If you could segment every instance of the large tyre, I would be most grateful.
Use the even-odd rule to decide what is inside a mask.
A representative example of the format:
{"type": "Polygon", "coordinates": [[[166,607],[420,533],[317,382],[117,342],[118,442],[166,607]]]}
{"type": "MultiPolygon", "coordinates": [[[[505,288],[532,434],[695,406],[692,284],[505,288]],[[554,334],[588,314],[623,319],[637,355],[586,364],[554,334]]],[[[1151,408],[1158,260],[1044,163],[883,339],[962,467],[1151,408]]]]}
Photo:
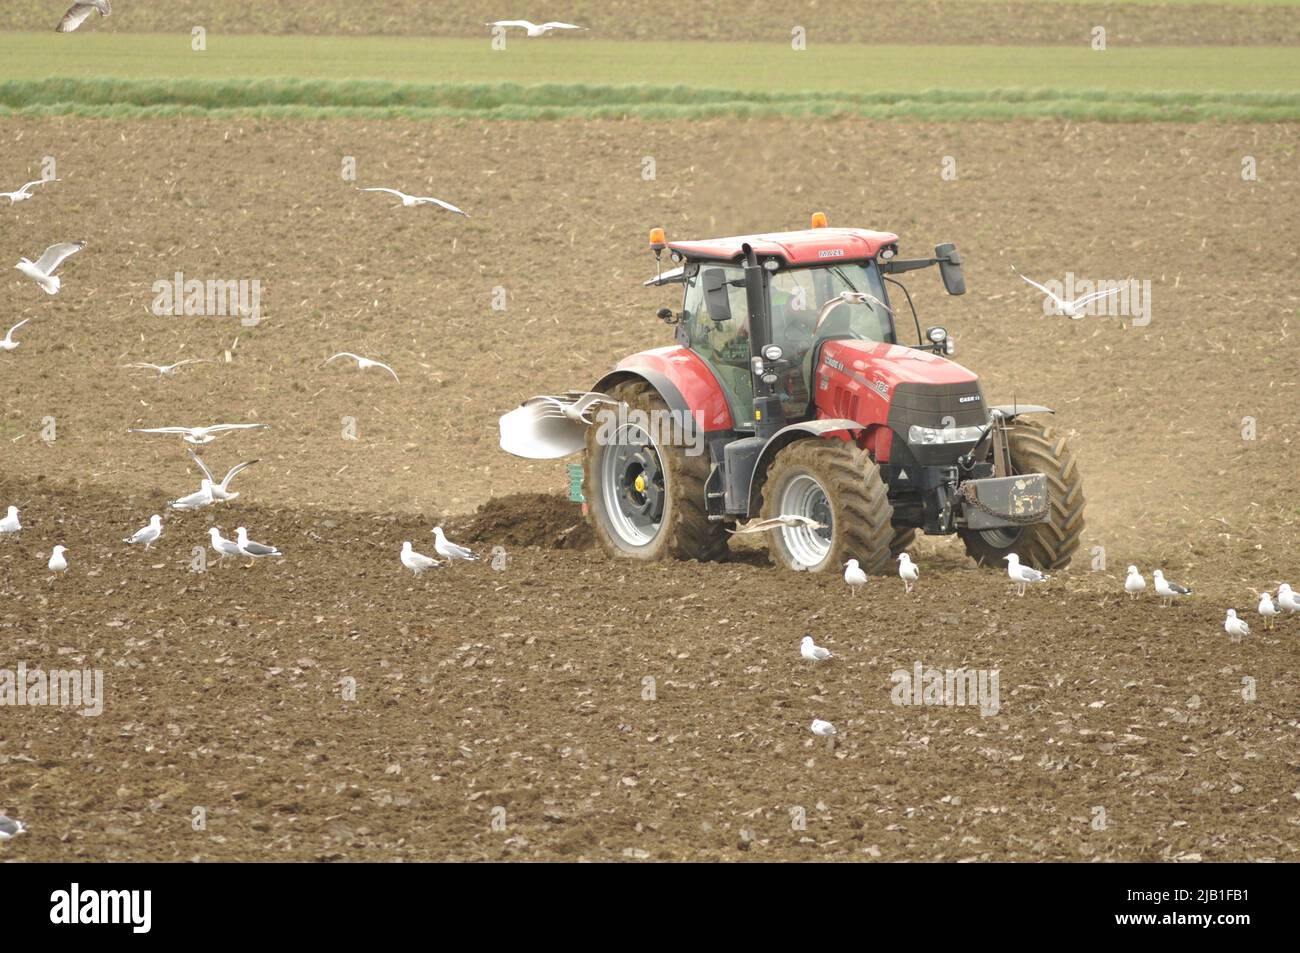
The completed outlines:
{"type": "Polygon", "coordinates": [[[914,542],[916,534],[916,527],[909,527],[895,526],[893,538],[890,547],[891,557],[895,558],[902,553],[909,550],[914,542]]]}
{"type": "Polygon", "coordinates": [[[893,510],[888,500],[888,491],[870,454],[849,442],[833,438],[802,438],[778,451],[769,468],[762,489],[761,517],[770,518],[780,515],[804,515],[826,524],[827,529],[815,530],[797,526],[780,528],[769,533],[769,552],[778,565],[812,572],[837,571],[852,557],[870,574],[883,574],[889,570],[895,531],[891,523],[893,510]]]}
{"type": "MultiPolygon", "coordinates": [[[[659,445],[652,434],[630,422],[619,427],[614,440],[603,444],[598,438],[604,429],[596,425],[587,428],[583,490],[588,506],[588,518],[603,549],[614,556],[650,561],[670,558],[716,560],[727,554],[728,538],[723,523],[708,520],[705,508],[705,484],[710,470],[708,455],[687,456],[684,447],[659,445]]],[[[639,409],[652,421],[656,412],[666,414],[669,408],[652,386],[640,380],[623,382],[610,389],[609,396],[626,404],[629,412],[639,409]]]]}
{"type": "Polygon", "coordinates": [[[1017,474],[1040,473],[1047,475],[1051,515],[1048,522],[1032,524],[1023,527],[982,531],[959,531],[968,555],[981,565],[1004,568],[1003,558],[1014,551],[1023,563],[1041,570],[1058,569],[1068,565],[1079,544],[1084,524],[1084,500],[1081,477],[1066,438],[1057,434],[1050,428],[1030,420],[1016,419],[1007,426],[1012,470],[1017,474]]]}

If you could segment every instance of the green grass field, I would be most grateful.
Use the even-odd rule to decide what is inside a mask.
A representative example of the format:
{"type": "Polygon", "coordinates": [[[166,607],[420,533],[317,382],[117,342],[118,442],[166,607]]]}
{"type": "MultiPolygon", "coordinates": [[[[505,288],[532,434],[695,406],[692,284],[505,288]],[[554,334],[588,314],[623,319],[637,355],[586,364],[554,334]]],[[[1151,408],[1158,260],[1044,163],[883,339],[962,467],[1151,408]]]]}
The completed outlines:
{"type": "Polygon", "coordinates": [[[1085,47],[825,45],[798,53],[783,45],[742,43],[626,42],[516,43],[499,53],[487,41],[382,37],[210,36],[207,51],[192,52],[188,35],[86,34],[75,47],[50,34],[0,34],[0,59],[7,80],[0,104],[9,111],[122,115],[226,109],[296,115],[335,115],[362,109],[366,115],[496,115],[514,118],[579,116],[804,115],[846,114],[940,119],[1054,116],[1079,119],[1286,120],[1300,119],[1300,54],[1287,47],[1152,47],[1095,52],[1085,47]],[[253,82],[273,78],[329,81],[313,86],[253,82]],[[547,84],[549,93],[529,99],[517,90],[547,84]],[[48,77],[83,78],[81,83],[54,83],[48,77]]]}

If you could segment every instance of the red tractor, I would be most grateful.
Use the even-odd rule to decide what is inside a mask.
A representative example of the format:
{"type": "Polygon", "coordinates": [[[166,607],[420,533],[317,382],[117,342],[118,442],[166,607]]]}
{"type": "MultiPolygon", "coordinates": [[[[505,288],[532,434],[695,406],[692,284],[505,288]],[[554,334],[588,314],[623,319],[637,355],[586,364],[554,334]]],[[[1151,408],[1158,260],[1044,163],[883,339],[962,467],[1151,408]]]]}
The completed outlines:
{"type": "Polygon", "coordinates": [[[752,518],[783,518],[768,535],[771,554],[783,566],[815,572],[841,567],[853,557],[870,573],[882,573],[917,533],[960,535],[968,554],[981,564],[998,565],[1010,553],[1040,570],[1065,566],[1080,543],[1084,504],[1080,477],[1065,438],[1030,416],[1053,412],[1034,405],[987,405],[977,376],[944,356],[953,354],[953,342],[941,326],[922,332],[910,296],[895,275],[937,265],[949,295],[966,292],[960,257],[952,244],[937,245],[934,258],[900,259],[896,234],[829,227],[819,213],[808,230],[699,241],[667,242],[661,228],[650,233],[657,260],[667,248],[675,266],[645,284],[685,286],[682,310],[661,309],[658,316],[676,329],[676,344],[631,355],[584,393],[534,399],[502,419],[502,447],[526,457],[556,457],[583,450],[588,516],[603,547],[612,554],[637,559],[717,559],[726,554],[732,526],[752,518]],[[911,311],[919,343],[901,345],[888,286],[898,288],[911,311]]]}

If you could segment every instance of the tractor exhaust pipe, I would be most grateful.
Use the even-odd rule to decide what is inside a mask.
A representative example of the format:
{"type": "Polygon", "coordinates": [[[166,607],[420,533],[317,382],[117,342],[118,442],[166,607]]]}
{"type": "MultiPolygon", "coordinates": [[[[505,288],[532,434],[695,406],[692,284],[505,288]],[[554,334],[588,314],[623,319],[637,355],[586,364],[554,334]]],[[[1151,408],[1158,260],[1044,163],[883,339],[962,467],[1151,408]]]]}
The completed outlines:
{"type": "Polygon", "coordinates": [[[772,336],[768,271],[759,263],[751,244],[745,243],[742,247],[745,261],[743,269],[745,278],[751,350],[751,375],[754,393],[754,436],[767,440],[785,425],[784,410],[772,384],[763,380],[764,359],[761,353],[767,345],[773,343],[772,336]]]}

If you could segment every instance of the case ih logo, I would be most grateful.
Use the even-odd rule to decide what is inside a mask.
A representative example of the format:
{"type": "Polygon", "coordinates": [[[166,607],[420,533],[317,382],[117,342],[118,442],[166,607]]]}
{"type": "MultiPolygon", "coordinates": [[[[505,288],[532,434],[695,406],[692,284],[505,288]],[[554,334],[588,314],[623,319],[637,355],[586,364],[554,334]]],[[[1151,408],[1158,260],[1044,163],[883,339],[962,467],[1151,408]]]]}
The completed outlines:
{"type": "Polygon", "coordinates": [[[979,393],[971,395],[965,396],[959,398],[958,402],[963,404],[978,401],[980,397],[979,393]]]}
{"type": "Polygon", "coordinates": [[[821,250],[817,253],[820,259],[842,257],[845,255],[843,248],[837,248],[835,249],[829,249],[821,250]]]}

